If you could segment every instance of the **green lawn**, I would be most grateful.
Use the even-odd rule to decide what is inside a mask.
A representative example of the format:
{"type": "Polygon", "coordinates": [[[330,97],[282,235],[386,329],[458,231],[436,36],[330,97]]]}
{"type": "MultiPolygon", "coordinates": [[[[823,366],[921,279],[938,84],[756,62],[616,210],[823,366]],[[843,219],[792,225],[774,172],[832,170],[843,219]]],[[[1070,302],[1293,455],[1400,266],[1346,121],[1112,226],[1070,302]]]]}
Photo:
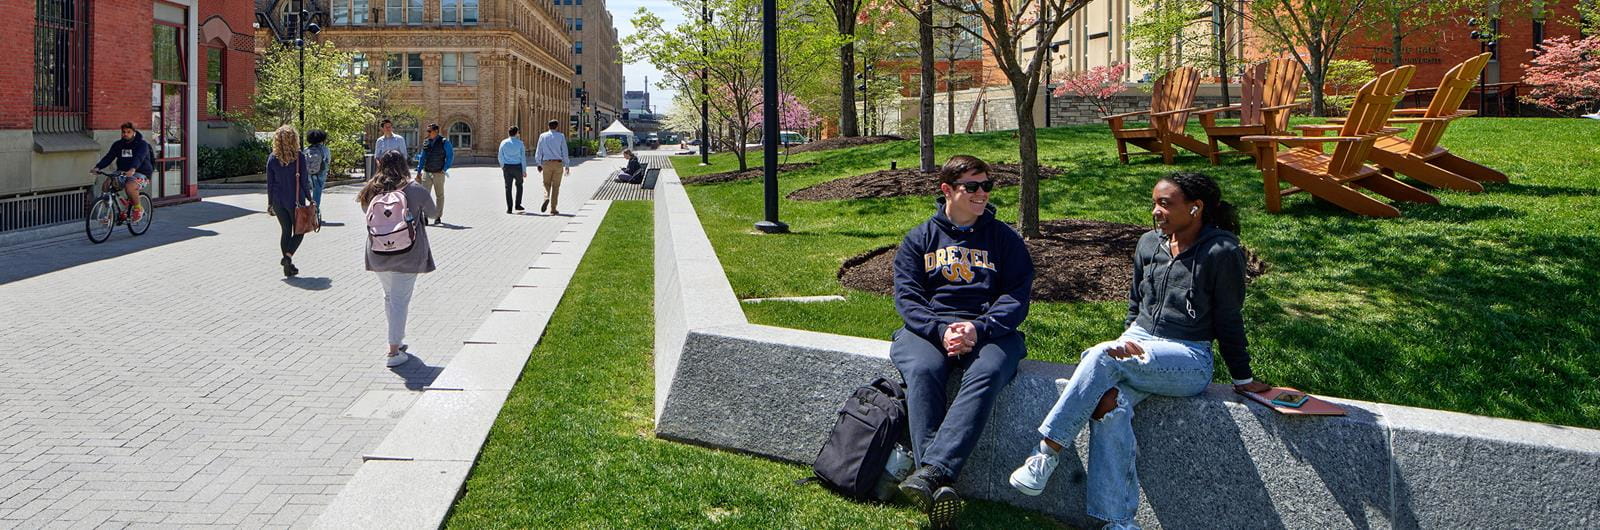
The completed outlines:
{"type": "MultiPolygon", "coordinates": [[[[1180,169],[1207,171],[1223,184],[1225,197],[1241,207],[1244,243],[1270,263],[1272,269],[1250,286],[1245,312],[1256,374],[1268,381],[1327,395],[1600,429],[1600,170],[1600,121],[1484,118],[1455,121],[1442,143],[1456,153],[1507,173],[1512,181],[1475,194],[1436,190],[1440,205],[1400,205],[1401,219],[1359,218],[1300,194],[1286,199],[1282,214],[1265,213],[1259,173],[1246,157],[1234,157],[1216,168],[1181,150],[1177,166],[1162,166],[1157,158],[1135,158],[1132,165],[1117,164],[1113,142],[1104,126],[1063,127],[1040,131],[1041,162],[1066,169],[1068,175],[1042,183],[1042,218],[1070,217],[1148,224],[1149,189],[1161,175],[1180,169]]],[[[845,302],[746,304],[751,322],[885,339],[900,324],[889,297],[845,289],[834,278],[843,259],[891,243],[933,212],[931,197],[819,202],[781,201],[781,217],[795,233],[763,236],[751,228],[762,215],[761,184],[752,181],[688,187],[692,200],[739,298],[843,294],[845,302]]],[[[1118,334],[1125,304],[1109,303],[1036,303],[1026,324],[1031,358],[1070,363],[1083,348],[1118,334]]],[[[820,165],[780,176],[781,194],[824,181],[918,162],[915,140],[796,155],[786,162],[815,161],[820,165]]],[[[974,154],[992,162],[1016,162],[1018,144],[1009,132],[938,137],[939,162],[956,153],[974,154]]],[[[733,156],[719,153],[708,168],[697,166],[697,156],[673,159],[681,176],[734,169],[733,156]]],[[[1001,219],[1018,219],[1016,187],[994,192],[1001,219]]]]}
{"type": "MultiPolygon", "coordinates": [[[[809,468],[742,455],[657,440],[652,434],[653,348],[651,208],[647,202],[616,202],[609,213],[496,422],[468,480],[464,497],[454,507],[447,526],[458,528],[907,528],[926,522],[925,516],[909,508],[849,502],[816,486],[795,486],[792,481],[809,474],[809,468]]],[[[981,528],[1049,527],[1056,524],[1043,516],[989,503],[972,503],[964,520],[981,528]]]]}

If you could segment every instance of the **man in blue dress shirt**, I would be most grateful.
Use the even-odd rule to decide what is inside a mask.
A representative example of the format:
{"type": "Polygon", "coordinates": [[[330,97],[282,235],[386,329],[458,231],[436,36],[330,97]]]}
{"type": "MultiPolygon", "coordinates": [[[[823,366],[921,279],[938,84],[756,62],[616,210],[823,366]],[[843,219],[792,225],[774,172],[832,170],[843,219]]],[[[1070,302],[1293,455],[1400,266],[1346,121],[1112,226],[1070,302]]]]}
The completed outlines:
{"type": "Polygon", "coordinates": [[[498,149],[498,158],[501,165],[505,182],[506,206],[506,213],[521,212],[526,210],[521,204],[523,192],[523,184],[525,176],[525,157],[526,147],[519,137],[520,127],[513,126],[508,129],[508,137],[501,142],[498,149]],[[513,201],[513,185],[516,189],[513,201]]]}

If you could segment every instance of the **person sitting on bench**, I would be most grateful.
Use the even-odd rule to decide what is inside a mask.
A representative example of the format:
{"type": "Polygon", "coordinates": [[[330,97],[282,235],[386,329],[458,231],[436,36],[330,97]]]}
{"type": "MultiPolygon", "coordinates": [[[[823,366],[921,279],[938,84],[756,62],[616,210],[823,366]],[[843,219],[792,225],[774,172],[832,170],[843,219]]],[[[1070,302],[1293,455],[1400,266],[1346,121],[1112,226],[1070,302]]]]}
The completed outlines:
{"type": "Polygon", "coordinates": [[[1134,518],[1141,500],[1135,465],[1136,442],[1132,422],[1134,406],[1152,394],[1177,397],[1193,396],[1204,391],[1213,377],[1212,340],[1219,342],[1221,354],[1237,390],[1261,393],[1271,387],[1253,378],[1241,310],[1245,295],[1246,259],[1238,240],[1239,224],[1234,206],[1222,200],[1218,184],[1205,174],[1181,172],[1163,177],[1152,190],[1152,218],[1157,227],[1141,236],[1134,255],[1125,330],[1117,340],[1097,344],[1082,353],[1074,375],[1037,431],[1043,438],[1023,465],[1010,474],[1009,484],[1026,495],[1040,495],[1057,465],[1058,454],[1087,423],[1090,428],[1086,482],[1079,484],[1087,495],[1086,512],[1114,529],[1138,528],[1134,518]]]}
{"type": "Polygon", "coordinates": [[[623,149],[623,155],[628,161],[626,167],[622,169],[615,179],[616,182],[627,183],[641,183],[644,177],[645,169],[640,162],[635,154],[629,149],[623,149]]]}
{"type": "Polygon", "coordinates": [[[893,263],[895,306],[905,325],[894,333],[889,356],[905,381],[911,443],[917,468],[898,488],[928,515],[932,527],[941,528],[951,525],[961,509],[961,500],[953,486],[966,461],[976,447],[999,394],[1015,378],[1020,360],[1026,356],[1024,337],[1018,328],[1028,314],[1031,288],[1035,274],[1031,256],[1020,235],[996,216],[989,198],[995,182],[986,163],[972,156],[956,155],[936,173],[940,193],[932,217],[909,232],[899,246],[893,263]],[[947,388],[951,374],[963,370],[953,403],[948,400],[947,388]]]}

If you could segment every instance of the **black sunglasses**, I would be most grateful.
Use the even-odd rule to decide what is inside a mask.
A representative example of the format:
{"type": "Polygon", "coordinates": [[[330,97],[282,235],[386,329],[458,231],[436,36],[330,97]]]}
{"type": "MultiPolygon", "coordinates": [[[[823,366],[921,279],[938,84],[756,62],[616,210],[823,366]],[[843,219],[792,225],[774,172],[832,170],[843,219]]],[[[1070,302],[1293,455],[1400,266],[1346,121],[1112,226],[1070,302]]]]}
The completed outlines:
{"type": "Polygon", "coordinates": [[[989,192],[993,190],[995,183],[991,178],[987,180],[979,181],[967,181],[955,183],[965,190],[968,193],[974,193],[980,188],[987,192],[989,192]]]}

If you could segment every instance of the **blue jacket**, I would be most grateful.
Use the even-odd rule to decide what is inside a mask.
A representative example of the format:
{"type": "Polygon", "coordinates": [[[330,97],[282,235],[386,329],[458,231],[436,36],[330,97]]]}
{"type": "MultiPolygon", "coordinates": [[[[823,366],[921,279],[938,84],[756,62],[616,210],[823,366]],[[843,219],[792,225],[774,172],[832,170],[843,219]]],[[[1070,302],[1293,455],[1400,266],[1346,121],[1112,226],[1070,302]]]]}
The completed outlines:
{"type": "Polygon", "coordinates": [[[308,203],[311,199],[311,187],[304,157],[297,157],[295,162],[291,164],[281,164],[275,155],[269,155],[266,169],[269,205],[280,208],[291,209],[302,204],[308,203]],[[297,180],[298,181],[299,197],[297,202],[296,193],[297,180]]]}
{"type": "MultiPolygon", "coordinates": [[[[445,136],[441,135],[437,139],[437,141],[443,142],[444,155],[445,157],[443,171],[447,171],[452,167],[453,159],[453,146],[445,136]]],[[[424,138],[413,160],[416,164],[417,171],[423,171],[423,166],[427,148],[430,140],[424,138]]]]}
{"type": "Polygon", "coordinates": [[[94,169],[102,169],[115,162],[117,172],[121,173],[134,168],[137,173],[150,176],[153,171],[150,144],[143,139],[142,134],[136,131],[134,139],[124,140],[119,138],[97,164],[94,169]]]}
{"type": "Polygon", "coordinates": [[[1028,314],[1031,288],[1035,273],[1031,257],[1021,236],[1008,225],[994,218],[994,208],[991,204],[971,227],[962,228],[954,225],[944,213],[943,197],[937,200],[937,211],[929,220],[911,230],[901,243],[894,259],[894,283],[895,305],[908,330],[936,344],[941,344],[944,331],[949,324],[960,321],[973,321],[980,342],[1015,332],[1028,314]]]}

